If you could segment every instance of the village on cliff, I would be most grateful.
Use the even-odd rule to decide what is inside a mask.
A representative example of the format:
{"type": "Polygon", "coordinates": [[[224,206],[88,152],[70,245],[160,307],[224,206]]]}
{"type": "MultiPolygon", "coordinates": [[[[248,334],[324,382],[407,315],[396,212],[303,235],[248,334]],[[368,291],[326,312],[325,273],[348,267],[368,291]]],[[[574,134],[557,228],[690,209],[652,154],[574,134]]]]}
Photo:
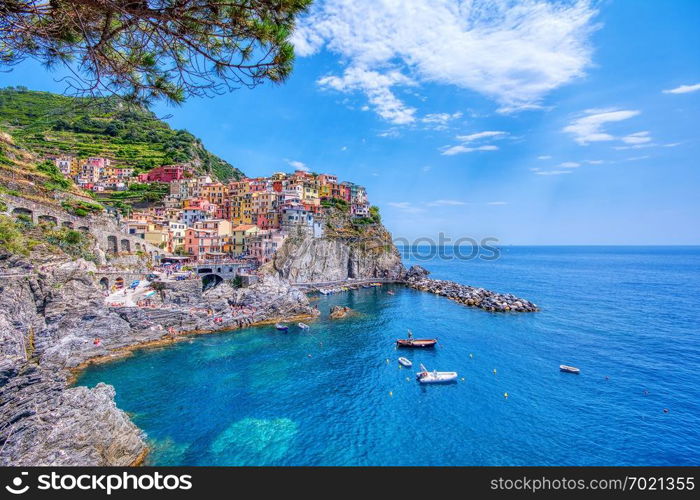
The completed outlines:
{"type": "MultiPolygon", "coordinates": [[[[358,225],[379,222],[378,209],[370,206],[365,187],[349,182],[339,182],[335,175],[314,173],[298,170],[291,174],[276,173],[269,177],[244,178],[225,183],[213,180],[209,175],[199,175],[190,164],[165,165],[137,175],[132,167],[113,166],[110,159],[99,157],[80,159],[73,157],[52,158],[61,173],[83,188],[97,194],[110,191],[125,191],[130,184],[167,184],[170,191],[161,202],[142,209],[131,211],[119,222],[125,232],[180,258],[184,263],[246,258],[258,265],[269,261],[288,235],[296,231],[316,238],[324,235],[324,218],[331,206],[342,210],[358,225]]],[[[110,252],[117,253],[128,249],[110,248],[110,252]]]]}

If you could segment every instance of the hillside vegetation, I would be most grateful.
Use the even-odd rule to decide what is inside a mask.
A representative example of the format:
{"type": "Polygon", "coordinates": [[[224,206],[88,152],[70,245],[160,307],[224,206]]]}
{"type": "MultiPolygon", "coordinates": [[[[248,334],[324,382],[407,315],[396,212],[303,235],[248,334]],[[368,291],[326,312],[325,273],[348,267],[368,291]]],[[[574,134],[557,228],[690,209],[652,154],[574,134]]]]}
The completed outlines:
{"type": "Polygon", "coordinates": [[[115,98],[77,98],[11,87],[0,90],[0,128],[12,136],[16,144],[39,155],[66,154],[81,157],[100,156],[110,158],[114,164],[134,167],[139,171],[147,171],[159,165],[190,162],[202,173],[209,173],[222,181],[241,178],[243,174],[227,162],[207,151],[201,141],[185,130],[174,130],[145,108],[130,106],[115,98]]]}

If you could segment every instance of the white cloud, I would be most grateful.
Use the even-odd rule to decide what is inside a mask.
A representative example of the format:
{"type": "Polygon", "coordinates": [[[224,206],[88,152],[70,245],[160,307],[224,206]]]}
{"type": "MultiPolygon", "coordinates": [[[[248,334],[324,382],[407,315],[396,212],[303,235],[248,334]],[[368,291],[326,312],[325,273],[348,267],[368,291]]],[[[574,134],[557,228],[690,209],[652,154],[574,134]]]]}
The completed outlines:
{"type": "Polygon", "coordinates": [[[652,140],[650,136],[648,131],[644,131],[630,134],[621,138],[622,141],[628,144],[634,144],[632,145],[648,143],[652,140]]]}
{"type": "Polygon", "coordinates": [[[343,146],[339,149],[342,151],[347,151],[348,147],[347,149],[347,146],[343,146]]]}
{"type": "Polygon", "coordinates": [[[474,91],[493,99],[505,110],[536,108],[547,93],[583,75],[586,67],[590,65],[592,49],[588,39],[595,28],[591,19],[596,15],[592,0],[570,0],[566,2],[551,2],[544,0],[529,0],[518,2],[491,0],[413,0],[409,2],[393,0],[319,0],[313,4],[308,14],[301,18],[293,37],[297,56],[309,56],[325,49],[340,56],[344,69],[342,76],[326,75],[319,84],[343,92],[364,92],[371,105],[382,118],[399,125],[415,122],[415,109],[403,103],[395,94],[394,88],[421,83],[447,84],[474,91]]]}
{"type": "Polygon", "coordinates": [[[689,85],[681,85],[678,87],[671,89],[661,91],[667,94],[683,94],[693,92],[700,90],[700,83],[689,85]]]}
{"type": "Polygon", "coordinates": [[[300,161],[286,159],[285,161],[296,170],[306,171],[307,172],[310,170],[308,166],[304,163],[300,161]]]}
{"type": "Polygon", "coordinates": [[[580,163],[576,162],[563,162],[558,166],[566,168],[578,168],[580,165],[580,163]]]}
{"type": "Polygon", "coordinates": [[[507,134],[507,132],[499,131],[485,131],[466,135],[460,135],[455,138],[464,143],[473,142],[481,139],[488,138],[494,139],[495,138],[501,138],[507,134]]]}
{"type": "Polygon", "coordinates": [[[585,164],[586,163],[592,165],[597,165],[602,164],[605,162],[602,160],[586,160],[585,164]]]}
{"type": "Polygon", "coordinates": [[[357,67],[347,69],[342,77],[330,75],[319,79],[317,83],[321,86],[344,92],[359,90],[366,94],[370,103],[381,117],[390,122],[399,125],[408,124],[414,122],[416,109],[406,105],[392,92],[391,87],[398,85],[410,85],[414,84],[409,78],[397,71],[382,73],[357,67]]]}
{"type": "Polygon", "coordinates": [[[608,123],[617,122],[629,119],[640,114],[638,110],[594,109],[584,111],[584,115],[576,119],[562,130],[573,135],[576,142],[582,145],[586,145],[591,142],[608,141],[616,140],[616,137],[604,131],[604,125],[608,123]]]}
{"type": "Polygon", "coordinates": [[[509,204],[507,203],[509,202],[501,201],[493,201],[486,203],[491,206],[501,206],[509,204]]]}
{"type": "Polygon", "coordinates": [[[462,112],[451,113],[434,113],[426,115],[420,119],[421,122],[427,125],[427,127],[436,130],[443,130],[447,129],[449,122],[453,121],[462,117],[462,112]]]}
{"type": "Polygon", "coordinates": [[[548,176],[557,175],[568,174],[572,173],[572,170],[551,170],[547,171],[535,171],[536,175],[548,176]]]}
{"type": "Polygon", "coordinates": [[[548,160],[552,158],[552,156],[548,155],[542,155],[537,157],[538,160],[548,160]]]}
{"type": "Polygon", "coordinates": [[[466,205],[466,202],[461,201],[457,200],[441,199],[440,200],[436,200],[432,202],[427,203],[428,206],[461,206],[466,205]]]}
{"type": "Polygon", "coordinates": [[[474,147],[470,147],[462,145],[458,145],[454,146],[449,146],[444,148],[440,154],[450,156],[465,153],[475,152],[480,151],[495,151],[499,149],[497,146],[491,145],[486,145],[474,147]]]}

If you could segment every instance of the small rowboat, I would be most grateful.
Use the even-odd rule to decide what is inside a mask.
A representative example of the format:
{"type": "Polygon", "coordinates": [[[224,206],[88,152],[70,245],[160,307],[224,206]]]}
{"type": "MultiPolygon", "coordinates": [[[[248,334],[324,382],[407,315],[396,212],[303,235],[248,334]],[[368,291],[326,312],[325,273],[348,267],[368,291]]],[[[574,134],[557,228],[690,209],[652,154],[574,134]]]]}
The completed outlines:
{"type": "Polygon", "coordinates": [[[282,331],[286,331],[288,330],[288,326],[284,324],[278,323],[276,323],[275,326],[276,329],[282,331]]]}
{"type": "Polygon", "coordinates": [[[578,368],[566,365],[560,365],[560,371],[570,373],[576,374],[580,374],[580,369],[578,368]]]}
{"type": "Polygon", "coordinates": [[[458,376],[458,372],[448,372],[428,371],[422,363],[421,366],[421,372],[417,372],[417,380],[421,383],[447,383],[456,381],[458,376]]]}
{"type": "Polygon", "coordinates": [[[309,325],[306,324],[302,322],[300,322],[296,325],[300,328],[305,330],[308,329],[309,329],[309,325]]]}
{"type": "Polygon", "coordinates": [[[434,347],[437,342],[437,339],[414,339],[411,338],[407,339],[397,339],[395,344],[399,347],[414,348],[429,348],[434,347]]]}
{"type": "Polygon", "coordinates": [[[398,361],[402,366],[406,367],[410,367],[412,366],[412,362],[408,359],[404,357],[400,357],[399,356],[398,361]]]}

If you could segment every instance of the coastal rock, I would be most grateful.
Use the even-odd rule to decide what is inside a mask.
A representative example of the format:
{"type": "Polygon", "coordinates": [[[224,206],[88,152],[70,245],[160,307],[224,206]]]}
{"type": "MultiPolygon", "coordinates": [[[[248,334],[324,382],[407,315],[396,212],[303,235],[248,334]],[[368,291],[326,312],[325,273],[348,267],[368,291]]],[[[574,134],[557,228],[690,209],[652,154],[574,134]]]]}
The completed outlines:
{"type": "Polygon", "coordinates": [[[96,465],[126,466],[133,463],[145,454],[147,450],[143,434],[114,403],[114,388],[101,383],[92,389],[81,387],[65,389],[65,378],[53,371],[44,370],[36,366],[25,366],[21,373],[0,389],[0,419],[4,424],[0,434],[2,445],[0,464],[4,466],[61,466],[96,465]]]}
{"type": "MultiPolygon", "coordinates": [[[[319,312],[309,305],[308,297],[285,280],[275,276],[266,276],[259,282],[247,288],[235,289],[225,282],[202,293],[202,280],[166,282],[153,301],[157,308],[107,308],[102,292],[94,281],[92,264],[79,259],[75,261],[51,262],[32,273],[0,286],[0,328],[2,339],[0,346],[0,465],[129,465],[142,457],[146,449],[142,435],[125,414],[115,406],[113,388],[102,384],[93,389],[68,386],[69,370],[95,357],[112,356],[121,349],[152,342],[172,341],[177,334],[240,328],[254,323],[296,316],[314,316],[319,312]]],[[[4,271],[16,275],[25,272],[26,263],[4,261],[4,271]]]]}
{"type": "Polygon", "coordinates": [[[334,319],[340,319],[346,317],[351,310],[351,308],[338,305],[331,307],[329,318],[334,319]]]}
{"type": "Polygon", "coordinates": [[[377,237],[359,238],[315,238],[311,236],[299,237],[289,237],[275,255],[272,261],[265,268],[266,272],[285,278],[294,283],[317,283],[343,281],[349,278],[377,278],[400,279],[405,271],[399,254],[390,239],[386,239],[386,233],[379,233],[377,237]]]}
{"type": "Polygon", "coordinates": [[[414,266],[406,273],[406,283],[408,287],[446,297],[459,303],[483,309],[492,312],[535,312],[539,310],[536,304],[510,294],[501,294],[484,289],[460,284],[454,282],[427,278],[428,272],[419,266],[414,266]]]}

